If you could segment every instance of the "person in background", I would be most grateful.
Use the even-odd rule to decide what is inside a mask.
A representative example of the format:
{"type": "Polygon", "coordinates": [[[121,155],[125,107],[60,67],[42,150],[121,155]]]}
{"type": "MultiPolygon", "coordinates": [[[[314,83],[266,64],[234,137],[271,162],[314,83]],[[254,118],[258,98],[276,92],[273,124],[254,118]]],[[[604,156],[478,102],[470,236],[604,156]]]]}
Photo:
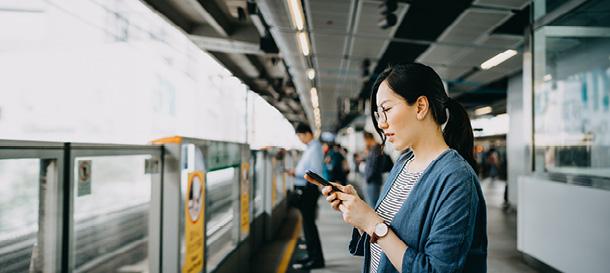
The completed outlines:
{"type": "Polygon", "coordinates": [[[499,174],[499,162],[497,150],[493,147],[491,147],[487,153],[487,163],[489,166],[489,174],[488,174],[491,179],[491,182],[495,181],[499,174]]]}
{"type": "Polygon", "coordinates": [[[332,147],[329,143],[325,142],[323,142],[322,144],[323,160],[324,158],[323,170],[321,174],[321,176],[327,180],[330,180],[330,175],[329,170],[326,163],[327,159],[327,157],[329,158],[331,157],[328,157],[330,152],[331,152],[332,147]]]}
{"type": "Polygon", "coordinates": [[[308,183],[304,178],[306,171],[310,170],[318,174],[322,174],[323,168],[323,156],[322,147],[319,141],[315,139],[312,130],[308,125],[301,123],[296,126],[295,131],[301,142],[308,145],[296,167],[295,170],[287,170],[287,173],[295,177],[295,204],[300,211],[303,219],[302,223],[307,249],[308,257],[293,266],[297,269],[306,270],[325,267],[325,263],[318,231],[315,221],[315,217],[317,208],[317,202],[320,195],[319,188],[315,185],[308,183]]]}
{"type": "Polygon", "coordinates": [[[382,179],[384,160],[382,148],[375,140],[373,134],[369,132],[364,132],[363,134],[365,147],[368,153],[367,154],[365,164],[364,178],[366,183],[366,199],[369,206],[374,207],[376,204],[379,196],[382,183],[382,179]]]}
{"type": "Polygon", "coordinates": [[[334,144],[325,157],[324,161],[326,165],[326,169],[328,170],[328,181],[334,181],[338,182],[342,185],[347,185],[347,175],[345,170],[347,163],[345,158],[342,153],[342,149],[340,145],[334,144]]]}

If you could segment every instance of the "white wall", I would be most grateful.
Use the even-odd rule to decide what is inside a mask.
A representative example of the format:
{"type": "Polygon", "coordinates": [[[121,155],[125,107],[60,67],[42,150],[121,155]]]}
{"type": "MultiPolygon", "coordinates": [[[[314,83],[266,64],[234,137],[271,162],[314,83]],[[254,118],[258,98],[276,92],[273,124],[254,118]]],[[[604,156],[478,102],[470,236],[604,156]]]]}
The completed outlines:
{"type": "Polygon", "coordinates": [[[538,178],[521,176],[519,180],[519,189],[518,200],[519,204],[518,223],[518,249],[563,272],[609,272],[610,265],[610,191],[544,180],[538,178]]]}
{"type": "Polygon", "coordinates": [[[528,121],[532,115],[524,112],[525,96],[523,86],[523,76],[520,74],[512,77],[508,80],[507,99],[507,112],[510,117],[509,122],[509,129],[507,135],[507,180],[509,191],[508,198],[511,205],[517,206],[518,185],[517,180],[519,176],[528,174],[530,169],[529,150],[531,139],[531,122],[528,121]]]}

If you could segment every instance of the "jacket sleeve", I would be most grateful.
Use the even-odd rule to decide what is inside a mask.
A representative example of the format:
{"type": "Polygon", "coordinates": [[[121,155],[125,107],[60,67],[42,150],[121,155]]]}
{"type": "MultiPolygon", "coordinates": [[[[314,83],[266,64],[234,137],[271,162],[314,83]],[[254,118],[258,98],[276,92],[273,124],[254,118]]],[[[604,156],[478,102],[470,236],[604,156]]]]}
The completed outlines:
{"type": "Polygon", "coordinates": [[[364,252],[365,244],[367,241],[368,235],[366,234],[360,235],[359,231],[355,228],[353,228],[352,237],[349,244],[349,253],[355,256],[364,256],[364,252]]]}
{"type": "Polygon", "coordinates": [[[476,188],[474,183],[478,183],[474,177],[466,172],[459,171],[450,174],[446,179],[444,187],[439,195],[437,214],[433,219],[429,237],[425,243],[424,252],[418,252],[416,248],[408,247],[403,256],[402,272],[462,272],[473,238],[475,221],[478,207],[478,197],[476,188]]]}

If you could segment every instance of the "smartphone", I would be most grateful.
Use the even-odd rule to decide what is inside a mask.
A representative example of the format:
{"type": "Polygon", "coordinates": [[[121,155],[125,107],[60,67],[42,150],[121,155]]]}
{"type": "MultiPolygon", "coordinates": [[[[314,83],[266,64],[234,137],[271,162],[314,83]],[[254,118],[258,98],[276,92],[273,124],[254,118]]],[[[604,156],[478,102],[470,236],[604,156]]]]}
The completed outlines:
{"type": "Polygon", "coordinates": [[[340,191],[336,186],[332,184],[328,181],[320,176],[314,172],[310,170],[309,170],[305,172],[307,175],[315,180],[319,183],[324,186],[331,186],[332,190],[341,192],[340,191]]]}

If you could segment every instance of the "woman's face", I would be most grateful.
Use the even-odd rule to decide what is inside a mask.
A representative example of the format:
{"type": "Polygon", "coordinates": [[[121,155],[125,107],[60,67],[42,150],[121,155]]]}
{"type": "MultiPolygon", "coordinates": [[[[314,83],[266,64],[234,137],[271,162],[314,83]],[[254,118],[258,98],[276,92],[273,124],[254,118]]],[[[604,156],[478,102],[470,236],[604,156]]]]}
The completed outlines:
{"type": "Polygon", "coordinates": [[[409,106],[404,98],[399,95],[392,90],[385,80],[380,85],[376,97],[377,107],[380,118],[378,121],[379,128],[382,129],[389,142],[391,142],[396,150],[402,151],[412,146],[416,139],[419,125],[417,117],[417,109],[416,104],[409,106]]]}

